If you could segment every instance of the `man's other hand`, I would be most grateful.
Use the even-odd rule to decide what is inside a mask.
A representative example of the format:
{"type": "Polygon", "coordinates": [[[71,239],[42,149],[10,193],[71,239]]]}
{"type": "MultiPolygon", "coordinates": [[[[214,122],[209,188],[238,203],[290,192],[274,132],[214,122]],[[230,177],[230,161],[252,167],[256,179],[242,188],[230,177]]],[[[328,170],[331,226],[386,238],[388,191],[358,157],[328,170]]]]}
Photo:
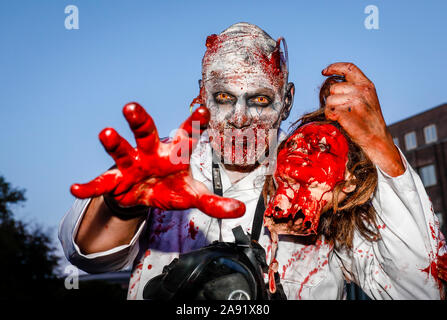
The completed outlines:
{"type": "Polygon", "coordinates": [[[395,146],[391,135],[384,120],[374,84],[368,79],[358,67],[351,63],[341,63],[333,63],[321,72],[325,76],[340,75],[345,77],[346,82],[332,84],[330,88],[330,94],[326,100],[325,114],[327,119],[337,121],[349,135],[353,141],[359,145],[365,152],[374,164],[378,166],[385,172],[391,176],[400,176],[405,170],[403,163],[398,150],[395,146]]]}

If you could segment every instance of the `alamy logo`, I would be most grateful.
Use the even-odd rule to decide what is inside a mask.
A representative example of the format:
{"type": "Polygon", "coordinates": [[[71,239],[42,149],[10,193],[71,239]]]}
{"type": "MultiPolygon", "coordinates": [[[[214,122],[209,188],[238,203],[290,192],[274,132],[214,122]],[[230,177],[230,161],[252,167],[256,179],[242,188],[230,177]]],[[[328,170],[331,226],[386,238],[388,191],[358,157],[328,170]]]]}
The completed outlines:
{"type": "Polygon", "coordinates": [[[65,268],[64,273],[67,274],[67,275],[64,281],[64,285],[67,290],[75,289],[79,289],[79,272],[78,268],[72,265],[70,265],[65,268]]]}
{"type": "Polygon", "coordinates": [[[64,10],[65,14],[68,14],[65,19],[64,23],[65,27],[67,30],[71,30],[75,29],[75,30],[79,29],[79,11],[77,6],[73,5],[67,5],[64,10]]]}
{"type": "Polygon", "coordinates": [[[364,25],[366,29],[371,30],[371,29],[378,30],[379,28],[379,10],[377,6],[373,5],[367,5],[369,6],[365,7],[364,13],[369,15],[365,18],[364,23],[364,25]]]}

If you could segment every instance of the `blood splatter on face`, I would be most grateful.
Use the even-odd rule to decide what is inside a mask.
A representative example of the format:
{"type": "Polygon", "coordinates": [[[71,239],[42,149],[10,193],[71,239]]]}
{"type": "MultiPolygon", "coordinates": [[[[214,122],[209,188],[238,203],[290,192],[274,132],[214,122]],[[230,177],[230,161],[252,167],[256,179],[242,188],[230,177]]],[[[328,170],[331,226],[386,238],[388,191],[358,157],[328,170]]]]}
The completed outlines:
{"type": "Polygon", "coordinates": [[[252,165],[263,156],[276,138],[276,134],[280,124],[284,102],[285,84],[287,80],[287,69],[280,50],[280,41],[275,41],[257,27],[247,24],[237,24],[218,35],[209,36],[206,43],[207,50],[202,63],[203,68],[202,77],[202,100],[210,110],[211,118],[208,128],[211,144],[216,155],[226,164],[236,165],[242,167],[252,165]]]}
{"type": "Polygon", "coordinates": [[[301,235],[316,234],[320,216],[328,207],[332,199],[334,187],[340,182],[345,180],[346,167],[349,148],[348,142],[338,128],[331,124],[313,122],[300,127],[285,143],[283,148],[278,152],[277,167],[274,177],[278,187],[275,195],[271,200],[265,213],[266,224],[275,230],[278,234],[290,234],[301,235]]]}

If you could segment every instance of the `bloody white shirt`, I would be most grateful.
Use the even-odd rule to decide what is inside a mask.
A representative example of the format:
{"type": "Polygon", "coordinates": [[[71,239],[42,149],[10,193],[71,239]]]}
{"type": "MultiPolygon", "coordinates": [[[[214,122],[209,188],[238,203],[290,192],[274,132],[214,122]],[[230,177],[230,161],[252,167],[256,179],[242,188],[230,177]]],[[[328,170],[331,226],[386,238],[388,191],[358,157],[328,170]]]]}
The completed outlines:
{"type": "MultiPolygon", "coordinates": [[[[438,282],[433,275],[431,266],[437,262],[437,257],[446,253],[446,244],[440,231],[438,221],[420,178],[401,154],[406,170],[400,177],[390,177],[378,168],[378,186],[372,202],[376,211],[381,239],[374,242],[367,242],[356,232],[352,251],[335,251],[323,238],[310,245],[302,245],[294,236],[280,236],[276,258],[278,262],[281,282],[288,299],[345,299],[346,295],[344,280],[352,281],[358,284],[367,295],[374,299],[440,299],[440,290],[438,282]]],[[[59,230],[59,235],[65,254],[70,262],[86,272],[93,273],[116,271],[132,263],[132,269],[127,299],[141,299],[144,287],[148,280],[161,273],[163,268],[179,255],[202,247],[222,237],[223,241],[234,242],[232,229],[239,225],[250,234],[257,201],[263,186],[266,167],[261,166],[233,185],[225,172],[221,170],[224,197],[234,198],[246,204],[246,214],[238,219],[223,219],[219,225],[218,219],[209,217],[196,208],[179,211],[166,211],[152,209],[146,220],[139,227],[130,243],[102,252],[84,255],[79,249],[74,240],[85,210],[90,200],[77,200],[62,220],[59,230]]],[[[211,148],[205,133],[191,156],[191,170],[194,178],[202,182],[212,191],[211,160],[211,148]]],[[[271,259],[271,240],[267,228],[263,228],[259,241],[267,253],[267,262],[271,259]]]]}

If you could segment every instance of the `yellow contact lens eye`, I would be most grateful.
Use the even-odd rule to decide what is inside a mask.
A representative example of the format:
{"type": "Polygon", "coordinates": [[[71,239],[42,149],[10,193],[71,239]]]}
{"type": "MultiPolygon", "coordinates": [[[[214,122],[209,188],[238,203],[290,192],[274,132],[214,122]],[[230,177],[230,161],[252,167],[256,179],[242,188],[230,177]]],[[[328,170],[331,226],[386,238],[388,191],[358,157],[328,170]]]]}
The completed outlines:
{"type": "Polygon", "coordinates": [[[266,97],[260,96],[259,97],[255,97],[253,100],[254,103],[260,104],[264,104],[264,105],[269,103],[269,101],[266,97]]]}
{"type": "Polygon", "coordinates": [[[224,93],[220,93],[218,96],[218,99],[225,100],[226,100],[230,99],[229,95],[224,93]]]}

